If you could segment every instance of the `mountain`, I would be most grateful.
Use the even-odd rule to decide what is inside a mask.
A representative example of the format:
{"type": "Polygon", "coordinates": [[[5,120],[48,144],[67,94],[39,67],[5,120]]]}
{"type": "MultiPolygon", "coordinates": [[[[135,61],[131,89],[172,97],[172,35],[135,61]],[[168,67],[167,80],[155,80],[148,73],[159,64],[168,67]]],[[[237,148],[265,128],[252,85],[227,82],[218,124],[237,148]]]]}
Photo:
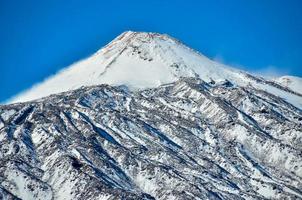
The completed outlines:
{"type": "Polygon", "coordinates": [[[301,93],[296,88],[282,82],[263,78],[214,62],[189,48],[169,36],[152,33],[125,32],[94,55],[69,67],[16,98],[17,103],[0,106],[0,199],[180,199],[302,199],[302,126],[301,93]]]}
{"type": "Polygon", "coordinates": [[[28,101],[54,94],[79,88],[83,86],[90,86],[100,84],[125,85],[131,89],[143,89],[155,87],[176,81],[181,77],[198,77],[207,82],[214,81],[216,82],[229,81],[239,86],[244,86],[251,85],[258,89],[266,90],[285,99],[297,107],[302,108],[302,97],[301,93],[291,91],[289,88],[275,82],[251,75],[247,73],[213,61],[186,46],[172,37],[155,33],[135,32],[128,31],[123,33],[103,48],[91,56],[63,70],[57,74],[20,95],[14,98],[11,102],[19,102],[28,101]]]}

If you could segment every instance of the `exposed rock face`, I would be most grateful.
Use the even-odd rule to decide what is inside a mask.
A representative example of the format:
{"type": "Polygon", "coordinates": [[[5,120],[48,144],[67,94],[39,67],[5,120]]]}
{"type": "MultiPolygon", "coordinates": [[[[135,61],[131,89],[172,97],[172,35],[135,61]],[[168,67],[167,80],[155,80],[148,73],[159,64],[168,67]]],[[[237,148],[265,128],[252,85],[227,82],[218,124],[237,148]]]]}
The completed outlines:
{"type": "Polygon", "coordinates": [[[0,199],[153,199],[302,199],[302,111],[281,98],[251,85],[239,86],[230,81],[218,82],[212,81],[207,83],[198,78],[182,78],[174,83],[140,91],[131,91],[124,87],[116,87],[105,85],[86,87],[29,102],[0,106],[0,199]]]}

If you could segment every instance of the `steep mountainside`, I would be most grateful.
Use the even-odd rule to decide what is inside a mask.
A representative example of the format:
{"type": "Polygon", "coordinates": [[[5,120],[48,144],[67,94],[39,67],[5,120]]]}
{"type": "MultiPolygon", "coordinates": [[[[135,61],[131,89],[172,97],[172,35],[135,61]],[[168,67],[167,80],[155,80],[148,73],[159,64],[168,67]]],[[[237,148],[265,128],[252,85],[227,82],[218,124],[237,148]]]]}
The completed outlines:
{"type": "Polygon", "coordinates": [[[236,86],[230,82],[216,83],[207,83],[197,78],[184,78],[174,83],[141,91],[131,91],[124,87],[113,87],[108,85],[92,86],[47,97],[38,101],[0,106],[0,198],[7,199],[15,198],[30,199],[120,199],[211,199],[302,199],[302,133],[302,111],[278,97],[250,86],[244,87],[236,86]]]}
{"type": "Polygon", "coordinates": [[[287,76],[272,80],[260,77],[217,63],[196,52],[170,36],[152,33],[125,32],[95,54],[65,69],[12,100],[17,103],[0,106],[0,199],[48,200],[55,199],[92,199],[231,199],[302,199],[302,93],[300,89],[301,78],[287,76]]]}

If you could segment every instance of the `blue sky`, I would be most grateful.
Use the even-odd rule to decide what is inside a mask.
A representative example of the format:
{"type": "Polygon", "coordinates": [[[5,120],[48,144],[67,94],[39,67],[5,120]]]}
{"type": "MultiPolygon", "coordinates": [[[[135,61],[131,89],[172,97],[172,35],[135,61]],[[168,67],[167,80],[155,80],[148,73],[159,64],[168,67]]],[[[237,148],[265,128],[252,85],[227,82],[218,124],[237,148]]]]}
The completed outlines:
{"type": "Polygon", "coordinates": [[[103,46],[125,30],[146,31],[166,33],[181,40],[186,44],[198,50],[208,57],[254,72],[259,72],[269,74],[287,74],[302,76],[302,1],[298,0],[210,0],[183,1],[171,0],[135,1],[137,0],[107,1],[73,0],[69,1],[53,0],[46,1],[22,0],[0,0],[0,95],[0,102],[5,100],[21,91],[26,89],[45,78],[72,63],[91,54],[103,46]]]}

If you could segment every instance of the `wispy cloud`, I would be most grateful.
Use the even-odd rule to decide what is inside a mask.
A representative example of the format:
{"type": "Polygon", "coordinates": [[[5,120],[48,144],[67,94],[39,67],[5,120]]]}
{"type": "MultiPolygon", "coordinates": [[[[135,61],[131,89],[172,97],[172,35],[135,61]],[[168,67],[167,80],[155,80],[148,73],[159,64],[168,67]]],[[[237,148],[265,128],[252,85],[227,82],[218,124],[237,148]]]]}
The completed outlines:
{"type": "Polygon", "coordinates": [[[279,77],[281,76],[288,75],[292,72],[287,68],[282,68],[275,66],[271,65],[264,67],[259,68],[257,69],[253,69],[250,67],[238,64],[239,63],[230,63],[226,62],[224,58],[220,55],[218,54],[212,59],[215,61],[235,68],[243,70],[256,75],[264,77],[273,78],[279,77]]]}
{"type": "Polygon", "coordinates": [[[226,64],[224,59],[222,55],[218,54],[212,59],[215,61],[221,63],[226,64]]]}
{"type": "Polygon", "coordinates": [[[290,74],[290,70],[285,68],[275,67],[277,66],[266,66],[268,67],[261,68],[254,71],[251,73],[254,73],[258,75],[272,78],[278,77],[290,74]]]}

